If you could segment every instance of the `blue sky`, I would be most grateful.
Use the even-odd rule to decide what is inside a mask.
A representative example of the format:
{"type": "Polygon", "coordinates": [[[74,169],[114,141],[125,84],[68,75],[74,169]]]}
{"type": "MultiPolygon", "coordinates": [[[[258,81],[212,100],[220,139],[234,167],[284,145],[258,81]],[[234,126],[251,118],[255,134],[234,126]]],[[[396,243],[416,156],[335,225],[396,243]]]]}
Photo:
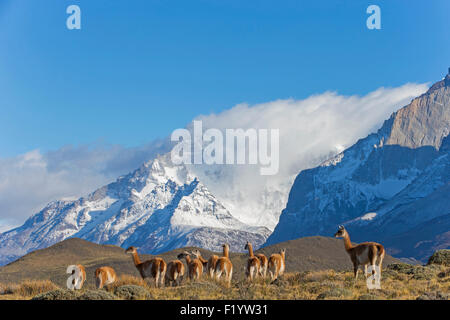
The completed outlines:
{"type": "Polygon", "coordinates": [[[252,104],[287,98],[300,99],[329,90],[346,95],[362,95],[381,87],[396,87],[408,82],[424,83],[439,80],[450,65],[450,27],[449,18],[450,0],[413,1],[408,0],[370,1],[230,1],[72,0],[0,0],[0,157],[11,157],[38,148],[44,151],[53,150],[66,145],[79,145],[101,142],[129,147],[141,145],[159,137],[165,137],[176,128],[183,127],[197,115],[222,111],[242,102],[252,104]],[[66,7],[71,4],[80,5],[82,12],[82,30],[66,29],[66,7]],[[381,6],[382,30],[367,30],[366,25],[366,9],[371,3],[381,6]]]}

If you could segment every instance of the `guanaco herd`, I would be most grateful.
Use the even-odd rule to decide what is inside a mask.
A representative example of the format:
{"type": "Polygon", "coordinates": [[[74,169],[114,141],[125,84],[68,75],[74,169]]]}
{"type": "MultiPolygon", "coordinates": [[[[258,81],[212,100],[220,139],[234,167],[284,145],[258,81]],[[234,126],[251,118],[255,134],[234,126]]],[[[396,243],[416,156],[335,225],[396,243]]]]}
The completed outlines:
{"type": "MultiPolygon", "coordinates": [[[[155,279],[155,287],[162,287],[165,285],[179,286],[184,277],[186,270],[182,260],[186,261],[188,278],[192,281],[196,281],[201,279],[205,268],[208,276],[212,279],[219,280],[223,274],[226,285],[230,286],[233,273],[233,265],[229,256],[229,244],[223,244],[222,249],[223,249],[222,256],[211,255],[208,260],[204,259],[199,250],[187,251],[178,254],[177,259],[171,261],[167,264],[162,258],[157,257],[141,262],[136,249],[133,245],[124,251],[131,255],[134,264],[143,279],[150,278],[155,279]]],[[[346,252],[348,253],[353,264],[354,269],[355,283],[358,275],[359,266],[364,266],[366,278],[368,275],[367,268],[369,264],[374,268],[378,260],[379,271],[381,276],[382,261],[385,255],[385,249],[381,244],[373,242],[366,242],[356,245],[352,244],[348,233],[343,226],[339,226],[338,230],[335,234],[335,238],[343,238],[346,252]]],[[[252,281],[257,277],[266,278],[268,270],[271,280],[274,281],[285,272],[285,262],[286,250],[282,249],[279,253],[274,253],[268,259],[263,253],[254,254],[252,244],[247,242],[244,249],[248,251],[249,256],[246,264],[245,273],[248,280],[252,281]]],[[[100,289],[115,282],[117,278],[115,271],[110,267],[103,266],[95,270],[96,287],[100,289]]],[[[83,284],[86,278],[85,270],[83,266],[77,265],[81,271],[83,284]]],[[[372,268],[372,275],[376,269],[372,268]]]]}

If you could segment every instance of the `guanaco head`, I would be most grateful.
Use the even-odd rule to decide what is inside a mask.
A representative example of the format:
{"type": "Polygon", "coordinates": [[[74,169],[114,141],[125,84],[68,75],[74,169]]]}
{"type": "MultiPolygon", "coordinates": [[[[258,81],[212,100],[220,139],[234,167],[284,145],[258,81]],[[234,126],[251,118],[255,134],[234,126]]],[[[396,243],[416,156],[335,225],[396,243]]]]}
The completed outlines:
{"type": "Polygon", "coordinates": [[[339,237],[343,237],[347,235],[347,231],[345,229],[343,225],[341,225],[338,227],[338,231],[337,231],[334,236],[337,238],[339,237]]]}
{"type": "Polygon", "coordinates": [[[247,250],[249,249],[249,246],[251,246],[250,242],[247,241],[246,245],[245,245],[244,249],[247,250]]]}
{"type": "Polygon", "coordinates": [[[284,247],[282,250],[281,248],[280,254],[283,258],[284,256],[285,258],[286,250],[284,247]]]}
{"type": "Polygon", "coordinates": [[[191,254],[195,256],[197,258],[201,257],[201,254],[199,250],[197,249],[192,251],[191,250],[191,254]]]}
{"type": "Polygon", "coordinates": [[[137,252],[136,248],[134,246],[130,246],[129,248],[125,250],[125,253],[129,254],[133,254],[137,252]]]}
{"type": "Polygon", "coordinates": [[[229,250],[229,245],[227,244],[223,244],[222,247],[224,250],[225,248],[229,250]]]}

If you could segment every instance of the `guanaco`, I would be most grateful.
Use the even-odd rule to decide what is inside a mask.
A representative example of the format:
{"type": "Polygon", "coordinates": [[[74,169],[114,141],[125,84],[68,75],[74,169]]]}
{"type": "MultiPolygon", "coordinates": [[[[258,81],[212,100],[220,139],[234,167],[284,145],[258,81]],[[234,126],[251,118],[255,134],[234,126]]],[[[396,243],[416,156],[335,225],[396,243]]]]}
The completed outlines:
{"type": "Polygon", "coordinates": [[[252,281],[255,276],[260,273],[261,263],[261,261],[254,255],[253,250],[252,244],[249,242],[247,242],[244,248],[244,249],[248,250],[249,256],[248,261],[247,259],[246,274],[248,280],[252,281]]]}
{"type": "Polygon", "coordinates": [[[338,231],[334,234],[336,238],[343,238],[344,242],[345,249],[350,257],[353,264],[354,274],[356,283],[358,275],[359,270],[359,266],[363,265],[366,277],[368,276],[367,268],[369,263],[373,266],[372,274],[375,274],[375,267],[377,260],[381,278],[381,273],[382,263],[385,255],[385,251],[384,246],[380,244],[375,242],[366,242],[356,245],[352,245],[349,234],[342,225],[338,227],[338,231]]]}
{"type": "Polygon", "coordinates": [[[228,287],[231,283],[232,276],[233,270],[233,266],[230,259],[229,258],[229,246],[228,244],[224,244],[223,246],[222,244],[223,252],[223,256],[219,258],[216,264],[215,273],[216,279],[219,280],[223,272],[225,275],[225,280],[227,281],[228,285],[228,287]]]}
{"type": "Polygon", "coordinates": [[[188,275],[189,279],[194,280],[199,280],[201,277],[203,273],[203,265],[200,260],[196,258],[192,259],[189,252],[185,251],[185,252],[181,253],[176,257],[179,259],[185,259],[188,267],[188,275]]]}
{"type": "Polygon", "coordinates": [[[281,249],[280,253],[276,253],[271,255],[268,262],[268,266],[272,281],[276,280],[276,279],[284,273],[285,269],[285,257],[286,249],[281,249]]]}
{"type": "Polygon", "coordinates": [[[131,254],[134,263],[142,278],[143,279],[147,278],[147,277],[155,279],[155,285],[156,287],[160,286],[164,286],[164,282],[167,266],[164,260],[158,257],[142,262],[140,260],[135,247],[132,246],[125,250],[126,254],[131,254]]]}
{"type": "Polygon", "coordinates": [[[111,284],[115,282],[117,278],[116,274],[113,268],[105,266],[103,267],[98,268],[95,270],[96,288],[101,289],[105,286],[111,284]]]}
{"type": "Polygon", "coordinates": [[[267,257],[263,254],[261,253],[256,254],[255,255],[260,261],[260,266],[259,273],[261,277],[265,278],[267,273],[268,267],[268,261],[267,257]]]}
{"type": "Polygon", "coordinates": [[[207,271],[210,277],[210,278],[214,278],[215,270],[217,265],[218,259],[219,261],[219,256],[215,255],[211,255],[209,259],[208,258],[207,267],[207,271]]]}
{"type": "Polygon", "coordinates": [[[173,286],[175,285],[179,286],[182,280],[185,273],[185,268],[183,263],[179,260],[172,260],[167,264],[166,281],[169,285],[172,284],[173,286]]]}

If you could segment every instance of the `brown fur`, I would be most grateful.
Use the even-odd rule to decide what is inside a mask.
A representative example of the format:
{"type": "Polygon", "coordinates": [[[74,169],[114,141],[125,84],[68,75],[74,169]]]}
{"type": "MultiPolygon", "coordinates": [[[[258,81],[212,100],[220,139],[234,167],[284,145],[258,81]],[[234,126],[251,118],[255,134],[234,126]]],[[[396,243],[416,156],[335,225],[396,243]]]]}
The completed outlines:
{"type": "Polygon", "coordinates": [[[244,249],[247,249],[249,253],[249,257],[247,261],[246,271],[246,275],[248,279],[248,280],[252,281],[254,277],[260,273],[261,263],[261,261],[254,255],[253,250],[252,244],[248,241],[244,249]]]}
{"type": "Polygon", "coordinates": [[[81,283],[80,290],[83,287],[84,283],[86,280],[86,272],[84,266],[77,264],[76,266],[78,267],[81,273],[82,278],[81,283]]]}
{"type": "Polygon", "coordinates": [[[208,259],[207,266],[207,271],[210,277],[213,278],[214,278],[214,275],[217,263],[219,259],[219,256],[215,255],[213,255],[208,259]]]}
{"type": "Polygon", "coordinates": [[[230,286],[232,277],[233,270],[233,266],[230,259],[229,258],[229,245],[225,244],[221,247],[223,247],[223,256],[219,258],[216,264],[215,273],[216,279],[219,280],[223,272],[225,275],[225,280],[227,281],[228,285],[229,286],[230,286]]]}
{"type": "Polygon", "coordinates": [[[105,266],[97,269],[95,270],[96,288],[101,289],[105,286],[111,284],[115,282],[117,278],[115,271],[110,267],[105,266]]]}
{"type": "Polygon", "coordinates": [[[125,252],[132,255],[132,258],[134,263],[143,280],[148,277],[155,279],[155,285],[156,287],[165,285],[164,284],[165,275],[167,270],[167,266],[164,260],[158,257],[142,262],[140,260],[136,248],[132,246],[128,248],[125,252]]]}
{"type": "Polygon", "coordinates": [[[260,276],[264,277],[265,278],[267,273],[268,267],[268,261],[267,257],[263,254],[255,254],[255,255],[260,261],[260,267],[259,272],[260,276]]]}
{"type": "Polygon", "coordinates": [[[197,258],[191,259],[190,254],[190,253],[186,251],[178,255],[178,259],[182,259],[185,258],[188,268],[188,273],[189,279],[194,280],[199,280],[201,277],[203,273],[203,266],[202,262],[198,259],[197,258]]]}
{"type": "Polygon", "coordinates": [[[182,280],[185,273],[185,268],[183,263],[179,260],[173,260],[168,263],[167,268],[166,277],[166,281],[170,284],[179,286],[182,280]]]}
{"type": "Polygon", "coordinates": [[[208,261],[203,258],[199,250],[194,250],[192,251],[192,255],[193,255],[198,259],[199,259],[203,266],[204,267],[206,267],[208,263],[208,261]]]}
{"type": "Polygon", "coordinates": [[[286,249],[282,249],[279,254],[272,254],[269,259],[268,264],[269,272],[271,276],[272,281],[276,280],[276,279],[284,273],[285,269],[285,255],[286,249]]]}
{"type": "MultiPolygon", "coordinates": [[[[381,277],[382,262],[384,258],[385,254],[385,250],[382,244],[374,242],[365,242],[354,246],[351,242],[350,237],[348,233],[343,226],[340,226],[338,230],[335,234],[335,237],[343,237],[345,249],[349,255],[354,267],[355,282],[356,282],[359,270],[359,266],[364,266],[365,270],[365,274],[367,277],[367,267],[369,263],[372,265],[376,265],[377,258],[379,262],[378,265],[380,269],[380,275],[381,277]]],[[[375,274],[375,269],[371,272],[375,274]]]]}

